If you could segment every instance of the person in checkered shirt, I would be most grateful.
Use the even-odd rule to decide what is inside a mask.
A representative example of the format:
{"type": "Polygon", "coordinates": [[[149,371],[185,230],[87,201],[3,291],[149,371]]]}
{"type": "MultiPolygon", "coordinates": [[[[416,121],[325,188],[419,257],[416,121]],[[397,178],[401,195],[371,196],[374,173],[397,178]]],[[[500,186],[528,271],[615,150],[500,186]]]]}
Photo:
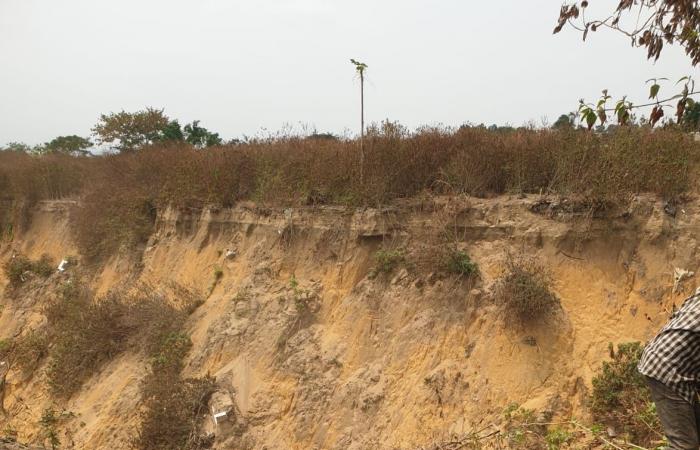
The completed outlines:
{"type": "Polygon", "coordinates": [[[659,417],[672,450],[697,450],[700,446],[700,401],[698,397],[698,390],[700,379],[700,287],[696,293],[685,301],[679,310],[674,313],[669,321],[645,348],[638,366],[639,372],[646,377],[659,417]]]}

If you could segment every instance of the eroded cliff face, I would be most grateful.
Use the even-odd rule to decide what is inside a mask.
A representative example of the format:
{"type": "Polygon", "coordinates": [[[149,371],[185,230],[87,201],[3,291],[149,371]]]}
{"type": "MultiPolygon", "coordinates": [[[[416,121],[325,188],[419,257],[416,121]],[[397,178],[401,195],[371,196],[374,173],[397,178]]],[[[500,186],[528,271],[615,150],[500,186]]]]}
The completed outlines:
{"type": "MultiPolygon", "coordinates": [[[[231,210],[165,211],[159,215],[154,233],[137,264],[131,256],[116,256],[88,277],[92,288],[100,295],[123,283],[180,284],[201,293],[206,301],[188,318],[187,329],[194,344],[186,360],[184,376],[214,375],[218,391],[212,398],[211,411],[227,409],[230,414],[215,426],[210,416],[201,425],[216,435],[215,448],[322,449],[415,448],[450,434],[499,426],[504,408],[515,402],[546,416],[585,416],[590,379],[608,355],[608,344],[647,339],[662,325],[671,309],[696,287],[692,277],[673,290],[675,268],[697,271],[696,239],[700,228],[700,202],[690,202],[670,217],[660,201],[640,196],[628,209],[586,218],[574,204],[546,202],[534,197],[485,199],[442,198],[411,201],[380,210],[325,207],[276,209],[243,204],[231,210]],[[561,300],[561,309],[535,325],[523,326],[507,321],[493,298],[493,287],[509,254],[533,254],[552,273],[554,291],[561,300]],[[439,272],[435,256],[445,244],[463,248],[480,267],[480,279],[471,280],[439,272]],[[375,273],[373,256],[379,248],[402,249],[405,260],[388,274],[375,273]]],[[[29,375],[11,371],[7,376],[1,429],[14,430],[22,443],[42,440],[41,413],[53,404],[70,412],[61,422],[61,440],[64,448],[101,449],[129,448],[139,424],[141,382],[148,370],[148,359],[135,348],[112,359],[70,399],[58,403],[49,395],[43,375],[46,363],[29,375]]],[[[41,203],[27,231],[0,245],[2,262],[19,252],[33,258],[47,253],[57,261],[76,253],[68,223],[71,202],[41,203]]],[[[20,293],[0,290],[0,339],[18,336],[43,323],[42,303],[63,274],[57,273],[45,281],[35,280],[20,293]]]]}

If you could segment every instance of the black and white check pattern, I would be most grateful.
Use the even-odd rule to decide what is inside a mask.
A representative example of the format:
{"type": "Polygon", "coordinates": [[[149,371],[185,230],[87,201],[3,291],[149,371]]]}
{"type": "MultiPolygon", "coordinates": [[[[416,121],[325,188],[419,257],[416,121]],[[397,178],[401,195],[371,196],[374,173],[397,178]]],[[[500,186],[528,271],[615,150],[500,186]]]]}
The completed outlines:
{"type": "Polygon", "coordinates": [[[644,351],[638,366],[639,372],[663,383],[691,403],[694,403],[700,378],[700,294],[696,294],[685,301],[681,307],[671,318],[654,339],[649,342],[644,351]]]}

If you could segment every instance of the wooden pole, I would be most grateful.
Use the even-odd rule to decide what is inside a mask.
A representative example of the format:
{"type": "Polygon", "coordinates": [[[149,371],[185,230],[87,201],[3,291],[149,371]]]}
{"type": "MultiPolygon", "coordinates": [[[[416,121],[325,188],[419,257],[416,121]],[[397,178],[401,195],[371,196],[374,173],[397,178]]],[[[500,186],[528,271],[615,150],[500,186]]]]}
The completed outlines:
{"type": "Polygon", "coordinates": [[[360,153],[360,182],[363,186],[364,164],[365,157],[364,150],[364,70],[360,70],[361,88],[361,130],[360,153]]]}

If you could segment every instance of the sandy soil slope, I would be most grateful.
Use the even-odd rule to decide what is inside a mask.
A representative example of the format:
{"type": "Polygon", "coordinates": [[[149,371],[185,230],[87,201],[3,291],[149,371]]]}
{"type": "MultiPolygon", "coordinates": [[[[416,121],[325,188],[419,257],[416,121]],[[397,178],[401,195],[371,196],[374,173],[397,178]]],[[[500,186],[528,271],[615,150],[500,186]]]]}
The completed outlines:
{"type": "MultiPolygon", "coordinates": [[[[410,201],[382,209],[349,209],[337,207],[278,209],[243,204],[231,210],[165,211],[160,214],[153,234],[139,263],[126,255],[116,256],[91,277],[92,287],[101,294],[123,282],[178,283],[206,294],[206,300],[189,319],[188,328],[194,345],[187,359],[185,375],[215,375],[219,386],[214,402],[234,405],[232,414],[218,426],[207,420],[204,426],[216,434],[215,448],[320,449],[414,448],[445,435],[499,425],[504,407],[516,401],[546,416],[584,416],[591,377],[608,355],[608,344],[649,338],[671,311],[696,285],[692,277],[672,293],[674,268],[698,271],[697,238],[700,227],[700,203],[689,202],[673,217],[664,212],[663,203],[651,198],[639,197],[625,210],[607,211],[603,217],[587,217],[583,207],[533,196],[487,199],[441,198],[410,201]],[[551,272],[562,309],[538,325],[523,328],[505,320],[491,293],[509,253],[535,255],[551,272]],[[439,273],[434,255],[445,244],[463,248],[479,266],[482,278],[474,282],[439,273]],[[379,248],[402,249],[406,262],[387,275],[372,276],[373,256],[379,248]]],[[[137,353],[126,353],[111,361],[62,407],[74,414],[62,424],[65,448],[100,449],[128,448],[139,421],[140,382],[147,370],[147,361],[137,353]]],[[[68,227],[69,202],[41,203],[26,233],[0,244],[0,261],[18,252],[34,258],[46,253],[58,260],[77,253],[68,227]]],[[[13,429],[21,442],[37,442],[42,438],[38,421],[44,409],[53,404],[39,370],[32,375],[8,374],[1,429],[13,429]]],[[[58,273],[46,282],[37,282],[19,298],[9,292],[0,276],[0,338],[16,336],[42,323],[41,299],[48,294],[58,273]]]]}

